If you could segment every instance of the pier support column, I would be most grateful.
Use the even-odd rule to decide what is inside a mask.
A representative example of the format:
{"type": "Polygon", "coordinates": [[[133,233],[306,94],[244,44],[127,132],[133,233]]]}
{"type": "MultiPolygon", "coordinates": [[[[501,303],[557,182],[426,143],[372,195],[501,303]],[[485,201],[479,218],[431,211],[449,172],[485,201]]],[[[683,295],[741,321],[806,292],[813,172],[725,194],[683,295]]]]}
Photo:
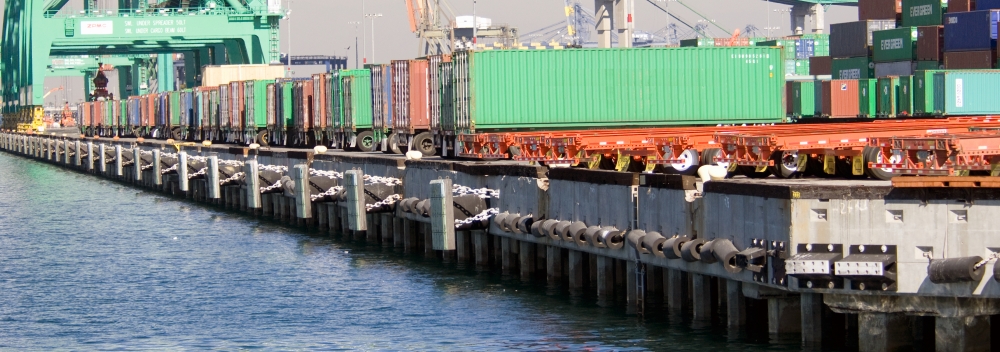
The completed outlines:
{"type": "Polygon", "coordinates": [[[244,166],[244,178],[246,185],[246,193],[245,194],[247,206],[251,213],[255,215],[260,215],[262,205],[262,201],[260,191],[259,168],[258,161],[255,159],[250,159],[245,161],[244,166]]]}
{"type": "Polygon", "coordinates": [[[799,297],[784,297],[780,298],[768,298],[768,316],[769,332],[773,334],[794,333],[801,332],[802,326],[802,317],[799,297]]]}
{"type": "Polygon", "coordinates": [[[800,293],[801,321],[801,334],[803,346],[810,347],[817,347],[821,346],[824,338],[824,307],[822,294],[814,293],[800,293]]]}
{"type": "Polygon", "coordinates": [[[327,203],[325,209],[327,213],[328,221],[328,232],[332,234],[337,232],[340,230],[339,207],[336,203],[327,203]]]}
{"type": "Polygon", "coordinates": [[[530,280],[534,277],[536,265],[537,253],[537,247],[535,243],[524,241],[520,241],[519,245],[520,245],[519,257],[520,261],[520,276],[522,280],[530,280]]]}
{"type": "Polygon", "coordinates": [[[294,166],[293,176],[295,181],[295,205],[297,213],[296,216],[297,220],[296,223],[300,226],[309,226],[313,224],[313,218],[312,201],[309,189],[309,178],[310,168],[309,164],[301,163],[294,166]]]}
{"type": "Polygon", "coordinates": [[[457,262],[460,263],[466,263],[470,262],[471,251],[472,243],[470,231],[456,231],[455,235],[457,262]]]}
{"type": "Polygon", "coordinates": [[[563,267],[563,252],[562,248],[555,246],[546,246],[546,266],[547,282],[550,284],[558,284],[562,282],[564,268],[563,267]]]}
{"type": "Polygon", "coordinates": [[[638,305],[641,298],[645,297],[645,292],[638,287],[638,270],[637,265],[635,262],[627,260],[623,260],[618,263],[625,266],[625,279],[627,307],[626,314],[632,315],[638,313],[639,309],[638,305]]]}
{"type": "Polygon", "coordinates": [[[489,268],[490,258],[489,248],[490,250],[489,239],[486,230],[473,230],[471,234],[473,242],[475,262],[477,267],[482,268],[489,268]]]}
{"type": "Polygon", "coordinates": [[[692,289],[692,295],[693,317],[696,320],[710,320],[712,315],[711,288],[711,277],[705,275],[692,273],[688,275],[691,277],[692,289]]]}
{"type": "Polygon", "coordinates": [[[385,213],[381,214],[377,214],[380,218],[380,226],[381,241],[382,247],[393,247],[394,233],[394,218],[391,213],[385,213]]]}
{"type": "Polygon", "coordinates": [[[425,257],[430,258],[434,258],[437,256],[433,245],[433,232],[430,223],[420,223],[423,238],[424,242],[424,253],[425,257]]]}
{"type": "Polygon", "coordinates": [[[379,242],[381,233],[380,232],[381,228],[380,225],[381,223],[379,214],[366,214],[366,220],[368,223],[366,236],[365,240],[370,243],[375,244],[379,242]]]}
{"type": "Polygon", "coordinates": [[[726,280],[727,317],[727,325],[730,330],[741,330],[746,324],[746,309],[745,298],[742,292],[742,282],[735,280],[726,280]]]}
{"type": "Polygon", "coordinates": [[[502,270],[504,274],[511,274],[516,267],[518,258],[517,258],[514,247],[517,245],[517,241],[510,238],[505,237],[501,239],[501,254],[502,270]]]}
{"type": "Polygon", "coordinates": [[[122,157],[122,148],[119,144],[114,146],[115,160],[115,176],[121,177],[124,173],[122,157]]]}
{"type": "Polygon", "coordinates": [[[102,177],[107,171],[107,164],[106,159],[107,155],[106,144],[99,144],[99,170],[102,177]]]}
{"type": "Polygon", "coordinates": [[[404,252],[407,253],[415,253],[417,248],[417,236],[416,225],[415,221],[407,219],[403,219],[403,225],[402,223],[403,230],[404,252]]]}
{"type": "Polygon", "coordinates": [[[989,316],[972,316],[968,317],[957,317],[953,318],[935,317],[935,339],[936,351],[987,352],[991,350],[991,329],[989,316]]]}
{"type": "Polygon", "coordinates": [[[858,313],[858,330],[859,350],[863,352],[872,352],[895,351],[912,345],[911,318],[903,314],[895,313],[858,313]]]}
{"type": "MultiPolygon", "coordinates": [[[[142,178],[142,160],[141,155],[142,157],[142,150],[138,147],[133,148],[134,168],[134,180],[136,184],[141,184],[142,178]]],[[[68,148],[65,155],[68,157],[69,153],[68,148]]]]}
{"type": "Polygon", "coordinates": [[[401,218],[396,217],[392,214],[389,215],[392,217],[393,227],[392,235],[393,241],[393,248],[404,248],[403,223],[405,220],[401,218]]]}
{"type": "Polygon", "coordinates": [[[340,231],[341,235],[349,239],[351,239],[353,235],[353,232],[351,232],[349,223],[350,223],[348,211],[345,207],[338,206],[337,212],[339,213],[340,231]]]}
{"type": "Polygon", "coordinates": [[[94,147],[93,142],[88,142],[87,145],[87,153],[88,157],[87,164],[88,164],[87,171],[93,172],[94,170],[94,165],[95,161],[94,154],[94,147]]]}
{"type": "Polygon", "coordinates": [[[178,152],[178,162],[177,167],[178,183],[178,187],[180,191],[187,193],[189,190],[188,167],[187,158],[187,152],[182,150],[178,152]]]}
{"type": "Polygon", "coordinates": [[[603,256],[597,256],[596,281],[597,288],[598,304],[605,307],[614,301],[614,259],[603,256]]]}
{"type": "Polygon", "coordinates": [[[665,269],[666,278],[665,279],[668,309],[672,315],[679,315],[683,313],[685,308],[688,304],[688,282],[686,273],[676,269],[665,269]]]}
{"type": "Polygon", "coordinates": [[[322,232],[329,232],[329,221],[327,208],[329,207],[328,203],[321,203],[315,205],[315,211],[318,229],[322,232]]]}
{"type": "MultiPolygon", "coordinates": [[[[82,166],[81,141],[75,141],[74,145],[75,151],[74,159],[74,163],[77,167],[82,166]]],[[[158,151],[156,151],[156,152],[158,156],[158,151]]]]}
{"type": "MultiPolygon", "coordinates": [[[[154,186],[162,186],[163,182],[161,161],[161,157],[160,150],[154,149],[152,152],[152,161],[153,165],[152,170],[152,181],[154,186]]],[[[79,158],[79,149],[77,154],[79,158]]]]}
{"type": "Polygon", "coordinates": [[[211,153],[207,158],[207,173],[204,179],[206,186],[207,197],[210,203],[219,203],[221,196],[219,172],[219,161],[216,153],[211,153]]]}
{"type": "Polygon", "coordinates": [[[584,252],[573,250],[572,249],[568,251],[568,281],[569,289],[572,293],[573,291],[582,292],[585,286],[586,270],[588,264],[584,259],[584,252]]]}

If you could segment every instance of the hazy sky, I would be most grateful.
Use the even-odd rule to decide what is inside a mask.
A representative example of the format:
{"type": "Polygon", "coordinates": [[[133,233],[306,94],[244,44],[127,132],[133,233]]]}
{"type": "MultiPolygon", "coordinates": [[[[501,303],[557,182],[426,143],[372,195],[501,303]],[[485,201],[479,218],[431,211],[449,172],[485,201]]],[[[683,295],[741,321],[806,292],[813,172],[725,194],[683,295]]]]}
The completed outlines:
{"type": "MultiPolygon", "coordinates": [[[[289,19],[282,22],[281,47],[283,52],[287,52],[290,46],[292,55],[330,55],[349,56],[349,67],[354,67],[355,32],[361,42],[363,29],[368,40],[360,45],[367,50],[370,63],[374,39],[374,59],[379,62],[416,57],[418,40],[410,31],[404,0],[283,0],[284,5],[292,10],[289,19]],[[384,16],[374,21],[374,38],[372,36],[372,23],[363,17],[363,13],[380,13],[384,16]],[[352,21],[364,22],[364,27],[352,25],[352,21]]],[[[757,0],[688,0],[684,3],[726,29],[726,34],[751,24],[763,30],[769,26],[780,28],[773,31],[774,36],[790,35],[788,6],[757,0]]],[[[493,19],[494,24],[505,23],[518,28],[522,35],[552,24],[565,22],[564,0],[478,0],[476,11],[477,15],[493,19]]],[[[665,26],[666,15],[645,0],[636,0],[634,19],[637,29],[652,32],[665,26]]],[[[856,7],[831,6],[826,13],[826,24],[857,20],[856,7]]],[[[690,23],[696,23],[701,17],[672,1],[668,7],[673,14],[690,23]]],[[[439,0],[451,5],[457,15],[471,15],[473,11],[473,0],[439,0]]],[[[323,71],[321,67],[297,67],[294,72],[299,76],[323,71]]],[[[57,86],[71,81],[47,79],[46,86],[57,86]]],[[[729,36],[712,25],[709,32],[714,36],[729,36]]],[[[71,0],[67,6],[81,8],[82,0],[71,0]]],[[[593,1],[582,0],[583,8],[592,11],[593,1]]],[[[99,3],[117,4],[111,0],[98,0],[99,3]]],[[[650,0],[662,5],[665,0],[650,0]]],[[[521,39],[527,43],[531,38],[521,39]]],[[[6,1],[0,0],[0,6],[6,1]]]]}

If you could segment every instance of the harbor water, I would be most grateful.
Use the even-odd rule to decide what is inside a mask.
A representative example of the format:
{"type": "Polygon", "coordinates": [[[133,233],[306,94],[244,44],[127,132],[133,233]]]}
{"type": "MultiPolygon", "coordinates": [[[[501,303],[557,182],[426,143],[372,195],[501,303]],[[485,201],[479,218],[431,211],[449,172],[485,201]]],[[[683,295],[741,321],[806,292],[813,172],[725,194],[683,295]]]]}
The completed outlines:
{"type": "MultiPolygon", "coordinates": [[[[749,351],[799,350],[798,336],[751,339],[747,333],[728,333],[724,321],[698,323],[658,313],[644,320],[626,315],[621,307],[599,307],[592,295],[571,295],[562,288],[433,260],[323,234],[313,233],[177,199],[0,153],[0,350],[217,349],[398,350],[734,350],[749,351]]],[[[653,301],[646,309],[664,309],[653,301]]]]}

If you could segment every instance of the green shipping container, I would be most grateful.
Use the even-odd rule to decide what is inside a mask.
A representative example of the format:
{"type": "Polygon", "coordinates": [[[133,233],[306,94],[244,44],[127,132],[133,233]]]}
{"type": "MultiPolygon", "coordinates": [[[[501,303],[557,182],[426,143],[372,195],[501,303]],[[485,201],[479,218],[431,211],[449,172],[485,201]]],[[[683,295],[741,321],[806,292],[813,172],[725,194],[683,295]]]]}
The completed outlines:
{"type": "Polygon", "coordinates": [[[873,32],[873,61],[877,63],[885,62],[908,61],[916,60],[916,43],[918,36],[918,31],[916,27],[901,27],[894,29],[877,31],[873,32]]]}
{"type": "Polygon", "coordinates": [[[955,70],[934,72],[935,110],[946,116],[977,115],[1000,115],[1000,101],[997,97],[997,93],[1000,89],[1000,70],[986,70],[968,71],[955,70]]]}
{"type": "Polygon", "coordinates": [[[792,96],[788,98],[792,100],[792,117],[798,118],[814,116],[817,109],[815,103],[816,99],[815,87],[817,86],[815,81],[794,81],[788,82],[792,87],[792,96]]]}
{"type": "Polygon", "coordinates": [[[863,79],[859,81],[859,115],[862,117],[877,117],[877,99],[878,79],[863,79]]]}
{"type": "Polygon", "coordinates": [[[267,127],[267,85],[275,82],[272,80],[257,80],[253,81],[248,81],[244,82],[244,99],[246,120],[243,125],[247,127],[247,132],[267,127]]]}
{"type": "Polygon", "coordinates": [[[875,78],[874,69],[874,63],[870,61],[868,57],[859,57],[855,58],[834,58],[832,61],[832,79],[868,79],[875,78]]]}
{"type": "Polygon", "coordinates": [[[328,96],[329,107],[327,112],[329,121],[329,126],[328,131],[335,132],[342,132],[343,122],[343,105],[342,82],[340,76],[340,72],[334,72],[326,76],[327,81],[326,83],[329,89],[327,90],[328,96]]]}
{"type": "Polygon", "coordinates": [[[899,76],[898,98],[897,104],[899,116],[913,116],[913,103],[912,76],[899,76]]]}
{"type": "Polygon", "coordinates": [[[782,54],[784,55],[784,59],[789,60],[794,60],[796,56],[796,50],[797,40],[782,39],[772,40],[757,42],[756,46],[769,47],[782,47],[782,54]]]}
{"type": "Polygon", "coordinates": [[[680,47],[714,47],[714,38],[696,38],[694,39],[685,39],[680,41],[680,47]]]}
{"type": "Polygon", "coordinates": [[[878,117],[889,118],[893,118],[897,116],[898,106],[898,101],[899,77],[891,76],[891,77],[878,78],[877,103],[877,113],[878,117]]]}
{"type": "Polygon", "coordinates": [[[797,61],[795,60],[785,60],[784,63],[784,72],[785,76],[792,76],[796,75],[796,65],[797,61]]]}
{"type": "Polygon", "coordinates": [[[916,71],[927,70],[939,70],[944,68],[939,61],[917,61],[916,71]]]}
{"type": "Polygon", "coordinates": [[[902,0],[902,26],[931,26],[942,25],[943,13],[943,9],[947,8],[947,0],[902,0]]]}
{"type": "Polygon", "coordinates": [[[804,76],[809,75],[809,71],[810,65],[808,60],[795,60],[795,75],[804,76]]]}
{"type": "Polygon", "coordinates": [[[943,71],[935,70],[921,70],[916,72],[912,79],[913,103],[912,114],[915,116],[933,116],[937,114],[934,104],[935,100],[934,87],[934,74],[943,71]]]}
{"type": "MultiPolygon", "coordinates": [[[[456,121],[450,124],[456,133],[466,133],[518,129],[567,129],[686,125],[709,125],[737,123],[771,123],[784,121],[783,97],[785,80],[781,73],[782,58],[778,49],[763,47],[720,47],[713,48],[574,49],[568,50],[458,52],[453,56],[456,84],[456,121]]],[[[450,123],[442,122],[443,129],[450,123]]]]}
{"type": "Polygon", "coordinates": [[[353,70],[341,70],[342,85],[344,92],[344,126],[346,131],[355,132],[359,130],[372,129],[373,119],[371,88],[371,75],[369,70],[361,69],[353,70]]]}

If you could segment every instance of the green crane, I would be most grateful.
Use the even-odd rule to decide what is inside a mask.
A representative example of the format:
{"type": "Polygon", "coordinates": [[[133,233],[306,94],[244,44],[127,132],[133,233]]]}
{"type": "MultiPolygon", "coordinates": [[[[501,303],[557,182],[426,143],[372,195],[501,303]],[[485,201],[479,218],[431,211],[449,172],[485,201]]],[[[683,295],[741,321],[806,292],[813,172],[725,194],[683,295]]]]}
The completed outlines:
{"type": "Polygon", "coordinates": [[[119,0],[116,9],[97,8],[95,0],[84,0],[83,10],[65,8],[69,0],[9,0],[5,3],[3,38],[0,54],[2,113],[16,113],[23,107],[42,104],[44,78],[49,74],[50,56],[109,55],[121,56],[158,54],[162,59],[170,53],[185,53],[185,62],[196,72],[199,66],[209,64],[261,64],[277,62],[279,41],[278,28],[279,21],[285,14],[278,0],[168,0],[158,4],[149,4],[147,0],[119,0]]]}

